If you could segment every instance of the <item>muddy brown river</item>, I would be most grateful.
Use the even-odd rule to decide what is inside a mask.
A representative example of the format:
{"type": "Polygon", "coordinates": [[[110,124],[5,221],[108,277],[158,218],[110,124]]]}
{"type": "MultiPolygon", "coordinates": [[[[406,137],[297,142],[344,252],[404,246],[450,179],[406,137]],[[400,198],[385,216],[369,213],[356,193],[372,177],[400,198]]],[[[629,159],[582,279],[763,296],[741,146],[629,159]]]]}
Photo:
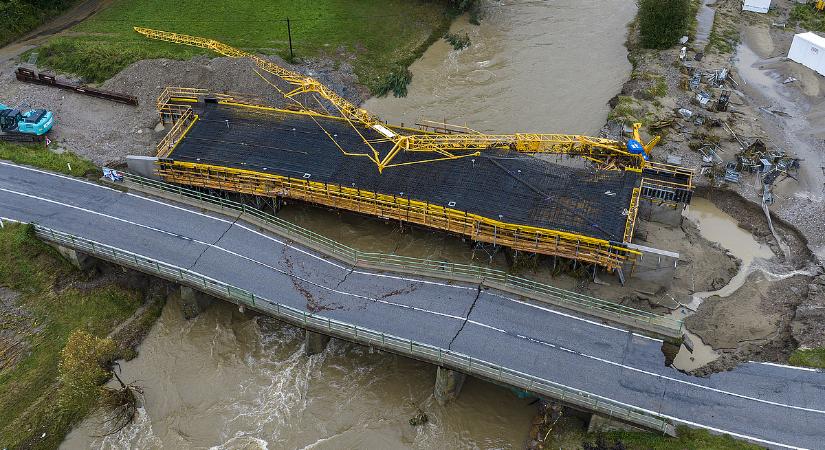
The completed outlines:
{"type": "MultiPolygon", "coordinates": [[[[267,318],[240,313],[230,304],[214,304],[194,320],[184,321],[177,301],[171,301],[139,349],[138,358],[122,364],[124,380],[137,380],[145,389],[145,402],[134,424],[113,436],[101,437],[100,419],[90,418],[68,436],[62,449],[191,448],[242,449],[479,448],[523,448],[536,407],[506,388],[469,378],[457,402],[441,408],[432,397],[435,366],[333,340],[323,354],[304,357],[302,331],[267,318]],[[407,423],[420,406],[431,419],[425,426],[414,427],[407,423]]],[[[421,118],[468,125],[486,132],[536,131],[595,134],[606,120],[608,100],[617,93],[631,71],[624,46],[626,25],[636,12],[633,0],[558,0],[554,1],[485,2],[482,24],[474,27],[461,18],[452,30],[468,32],[473,45],[457,52],[440,40],[411,69],[414,75],[407,99],[372,99],[364,105],[389,121],[411,124],[421,118]]],[[[491,260],[482,250],[474,252],[459,239],[418,230],[402,233],[389,223],[288,204],[281,216],[359,249],[465,262],[491,260]]]]}
{"type": "Polygon", "coordinates": [[[473,26],[465,16],[455,22],[450,31],[470,36],[471,46],[458,52],[444,40],[437,41],[411,68],[413,78],[406,98],[373,98],[364,103],[364,107],[391,122],[413,124],[423,119],[467,126],[479,131],[493,133],[536,132],[578,134],[595,134],[604,124],[609,110],[606,101],[618,93],[632,70],[624,46],[626,25],[636,14],[635,2],[626,0],[559,0],[555,1],[521,1],[487,2],[480,26],[473,26]]]}

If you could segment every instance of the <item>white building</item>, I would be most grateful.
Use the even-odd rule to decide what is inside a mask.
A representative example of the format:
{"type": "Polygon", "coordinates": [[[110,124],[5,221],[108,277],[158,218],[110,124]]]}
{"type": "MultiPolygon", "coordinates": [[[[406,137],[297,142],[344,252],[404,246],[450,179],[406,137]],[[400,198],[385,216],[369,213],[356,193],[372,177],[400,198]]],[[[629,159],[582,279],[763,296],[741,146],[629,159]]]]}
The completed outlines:
{"type": "Polygon", "coordinates": [[[771,4],[771,0],[743,0],[742,11],[748,11],[762,13],[767,13],[769,9],[771,4]]]}
{"type": "Polygon", "coordinates": [[[812,32],[796,34],[793,39],[792,44],[789,51],[788,58],[805,66],[814,70],[820,74],[825,76],[825,38],[812,32]]]}

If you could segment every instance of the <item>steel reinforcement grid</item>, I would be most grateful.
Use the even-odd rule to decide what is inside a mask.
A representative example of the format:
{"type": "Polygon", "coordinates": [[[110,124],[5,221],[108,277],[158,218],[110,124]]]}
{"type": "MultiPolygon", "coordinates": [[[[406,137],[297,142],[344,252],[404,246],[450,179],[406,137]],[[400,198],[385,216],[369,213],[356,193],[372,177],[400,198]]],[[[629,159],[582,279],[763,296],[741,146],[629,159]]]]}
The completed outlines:
{"type": "Polygon", "coordinates": [[[605,300],[570,291],[510,274],[504,271],[486,267],[373,252],[360,251],[250,206],[195,190],[164,182],[141,177],[127,172],[123,174],[125,180],[140,186],[215,205],[220,208],[240,212],[266,223],[273,231],[287,238],[306,244],[319,252],[353,265],[453,280],[469,280],[537,300],[568,308],[597,317],[632,326],[642,330],[669,337],[682,337],[683,321],[667,316],[629,307],[605,300]]]}
{"type": "Polygon", "coordinates": [[[286,306],[256,295],[248,291],[205,276],[195,272],[138,254],[35,224],[36,235],[41,239],[84,252],[96,257],[183,284],[304,328],[335,336],[360,344],[383,349],[395,353],[458,370],[465,373],[516,387],[536,394],[554,398],[575,406],[671,435],[675,434],[674,426],[669,420],[656,414],[603,397],[488,362],[460,353],[350,324],[286,306]]]}

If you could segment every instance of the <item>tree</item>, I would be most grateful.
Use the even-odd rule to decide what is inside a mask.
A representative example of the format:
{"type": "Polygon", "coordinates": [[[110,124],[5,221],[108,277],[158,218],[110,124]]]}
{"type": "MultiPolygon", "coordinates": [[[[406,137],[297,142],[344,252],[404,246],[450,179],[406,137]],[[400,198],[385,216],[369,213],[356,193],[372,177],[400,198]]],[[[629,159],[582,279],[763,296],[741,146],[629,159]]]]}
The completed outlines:
{"type": "Polygon", "coordinates": [[[132,422],[137,411],[138,396],[143,393],[141,388],[132,384],[125,384],[114,370],[117,365],[112,362],[118,350],[115,344],[110,338],[99,338],[79,328],[71,334],[61,353],[61,359],[59,363],[59,374],[60,388],[58,400],[65,410],[91,411],[100,409],[103,414],[103,422],[109,426],[105,434],[115,434],[132,422]],[[108,387],[103,384],[113,376],[119,384],[119,388],[108,387]]]}
{"type": "Polygon", "coordinates": [[[95,337],[83,329],[77,329],[70,335],[66,344],[61,353],[61,359],[59,363],[59,378],[61,385],[59,401],[66,406],[73,404],[87,404],[93,401],[99,394],[99,388],[110,376],[109,366],[117,348],[111,339],[95,337]]]}
{"type": "Polygon", "coordinates": [[[642,46],[647,48],[662,49],[670,47],[678,42],[679,38],[687,33],[691,14],[690,0],[639,0],[639,21],[642,46]]]}

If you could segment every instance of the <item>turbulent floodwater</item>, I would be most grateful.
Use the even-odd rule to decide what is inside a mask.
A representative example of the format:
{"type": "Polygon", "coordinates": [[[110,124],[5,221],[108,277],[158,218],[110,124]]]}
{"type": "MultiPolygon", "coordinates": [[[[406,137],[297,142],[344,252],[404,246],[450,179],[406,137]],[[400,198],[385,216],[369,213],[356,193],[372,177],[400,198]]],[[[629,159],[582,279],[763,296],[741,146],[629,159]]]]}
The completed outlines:
{"type": "Polygon", "coordinates": [[[122,376],[146,386],[145,404],[135,424],[117,435],[101,438],[92,437],[101,433],[100,419],[90,419],[67,437],[63,449],[103,448],[108,449],[147,448],[287,449],[426,448],[496,448],[519,447],[523,443],[536,408],[507,389],[469,378],[458,402],[443,409],[431,397],[436,368],[426,364],[333,339],[325,352],[308,358],[304,355],[302,331],[265,317],[240,314],[234,306],[217,302],[195,319],[184,321],[178,301],[171,301],[140,349],[140,357],[122,364],[122,376]],[[416,412],[416,405],[429,414],[430,424],[416,428],[407,423],[416,412]]]}
{"type": "MultiPolygon", "coordinates": [[[[183,321],[178,304],[172,301],[139,349],[139,357],[122,365],[124,380],[137,380],[146,389],[145,402],[135,424],[113,436],[101,438],[99,419],[88,419],[63,442],[66,449],[105,448],[268,448],[272,449],[325,448],[523,448],[535,408],[505,388],[469,378],[458,401],[442,409],[431,397],[436,370],[433,366],[334,340],[324,353],[308,358],[303,355],[301,331],[269,319],[241,313],[228,304],[216,304],[191,321],[183,321]],[[420,406],[431,418],[426,426],[414,428],[407,422],[420,406]]],[[[408,99],[372,99],[365,105],[389,121],[410,124],[420,117],[469,125],[478,130],[495,132],[534,131],[594,134],[605,121],[608,102],[631,72],[624,46],[626,25],[636,12],[633,0],[560,0],[552,2],[487,2],[481,27],[458,21],[453,30],[467,30],[473,45],[458,53],[442,41],[435,44],[411,69],[414,75],[408,99]]],[[[459,239],[415,229],[402,234],[390,223],[289,204],[280,216],[359,249],[466,262],[473,256],[478,261],[502,265],[500,254],[495,262],[481,250],[474,252],[459,239]]]]}
{"type": "Polygon", "coordinates": [[[471,46],[458,52],[444,40],[437,41],[411,68],[413,78],[406,98],[373,98],[364,103],[364,107],[390,122],[410,125],[422,119],[468,126],[479,131],[497,133],[528,132],[594,134],[604,125],[609,109],[606,102],[618,92],[631,71],[624,46],[626,25],[635,16],[636,8],[633,0],[600,0],[513,1],[485,2],[481,24],[475,27],[464,17],[453,25],[451,32],[470,35],[471,46]]]}

